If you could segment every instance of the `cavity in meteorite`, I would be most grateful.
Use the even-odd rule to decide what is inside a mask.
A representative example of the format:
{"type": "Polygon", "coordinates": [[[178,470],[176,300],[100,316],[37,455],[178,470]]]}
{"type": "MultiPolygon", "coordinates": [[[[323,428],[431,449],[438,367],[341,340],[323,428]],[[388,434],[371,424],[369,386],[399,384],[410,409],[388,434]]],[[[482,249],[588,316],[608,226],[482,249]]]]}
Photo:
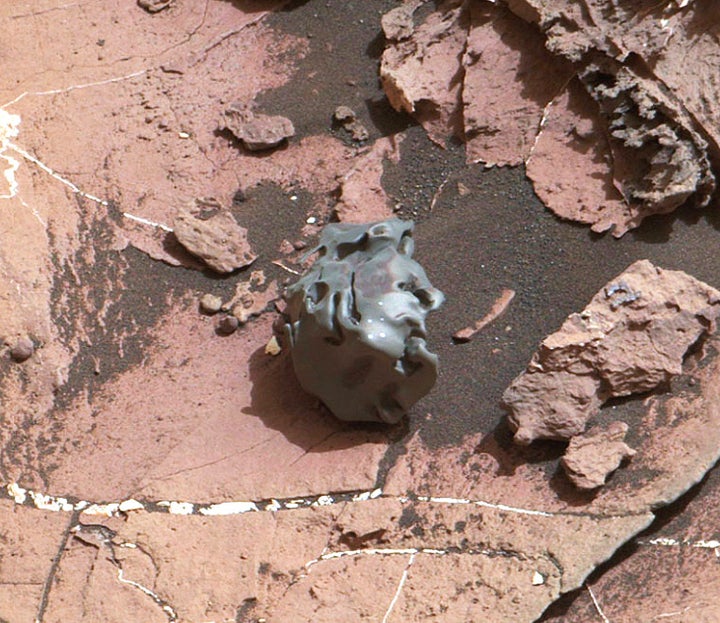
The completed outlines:
{"type": "Polygon", "coordinates": [[[437,356],[427,350],[425,320],[427,313],[438,308],[444,300],[443,293],[432,287],[424,270],[412,257],[414,246],[412,235],[414,223],[395,219],[371,224],[332,224],[325,227],[318,246],[310,252],[317,253],[317,259],[308,272],[287,290],[287,331],[295,372],[303,388],[320,399],[339,419],[350,421],[368,421],[397,422],[413,404],[430,391],[437,377],[437,356]]]}

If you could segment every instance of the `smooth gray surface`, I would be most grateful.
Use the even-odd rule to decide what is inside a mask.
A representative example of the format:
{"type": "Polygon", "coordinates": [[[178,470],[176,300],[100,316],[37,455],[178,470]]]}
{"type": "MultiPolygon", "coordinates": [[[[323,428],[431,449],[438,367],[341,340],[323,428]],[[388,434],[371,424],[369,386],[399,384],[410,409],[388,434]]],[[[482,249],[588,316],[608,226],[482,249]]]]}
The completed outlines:
{"type": "Polygon", "coordinates": [[[442,305],[445,296],[431,285],[422,267],[413,260],[413,222],[395,219],[376,223],[358,225],[331,224],[324,229],[318,246],[311,253],[318,252],[318,258],[310,270],[287,291],[289,323],[285,327],[291,346],[294,369],[303,388],[320,399],[341,420],[397,422],[411,406],[431,389],[437,377],[437,357],[427,350],[425,320],[426,314],[442,305]]]}

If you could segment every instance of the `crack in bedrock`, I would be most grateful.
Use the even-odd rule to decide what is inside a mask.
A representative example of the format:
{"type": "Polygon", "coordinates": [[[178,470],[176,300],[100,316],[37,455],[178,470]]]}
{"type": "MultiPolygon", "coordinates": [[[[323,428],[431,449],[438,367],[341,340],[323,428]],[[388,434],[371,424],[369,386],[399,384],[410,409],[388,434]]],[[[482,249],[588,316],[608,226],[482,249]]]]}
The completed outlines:
{"type": "Polygon", "coordinates": [[[428,503],[443,506],[461,506],[476,507],[514,514],[544,517],[584,517],[595,519],[625,518],[646,515],[647,511],[639,511],[620,513],[593,513],[577,511],[557,511],[553,512],[517,507],[480,500],[434,496],[422,496],[411,494],[404,496],[384,494],[381,488],[366,490],[335,492],[299,497],[228,501],[210,503],[164,500],[139,500],[130,498],[116,502],[93,502],[70,496],[54,496],[24,488],[14,482],[3,486],[0,490],[0,499],[8,499],[19,505],[55,512],[80,512],[87,515],[119,516],[135,511],[180,515],[221,516],[260,512],[272,512],[364,502],[381,498],[399,501],[403,504],[428,503]]]}

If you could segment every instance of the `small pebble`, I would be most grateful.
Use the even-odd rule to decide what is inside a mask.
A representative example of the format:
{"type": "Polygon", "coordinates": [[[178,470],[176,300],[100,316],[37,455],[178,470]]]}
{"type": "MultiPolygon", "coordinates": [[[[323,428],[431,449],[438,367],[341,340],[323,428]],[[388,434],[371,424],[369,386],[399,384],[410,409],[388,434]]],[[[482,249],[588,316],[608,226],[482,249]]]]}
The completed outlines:
{"type": "Polygon", "coordinates": [[[350,108],[346,106],[342,105],[337,107],[334,113],[334,119],[341,123],[347,122],[355,120],[356,116],[354,111],[350,108]]]}
{"type": "Polygon", "coordinates": [[[216,313],[221,310],[222,304],[222,299],[219,297],[208,293],[203,296],[200,301],[200,305],[201,311],[208,314],[212,314],[216,313]]]}
{"type": "Polygon", "coordinates": [[[272,336],[268,342],[265,348],[265,354],[272,356],[277,356],[281,352],[281,348],[275,336],[272,336]]]}
{"type": "Polygon", "coordinates": [[[19,363],[28,360],[34,353],[35,347],[31,339],[27,337],[21,337],[10,350],[10,354],[13,360],[19,363]]]}
{"type": "Polygon", "coordinates": [[[229,335],[236,331],[239,325],[239,321],[235,316],[231,315],[227,315],[220,320],[218,324],[218,331],[223,334],[229,335]]]}

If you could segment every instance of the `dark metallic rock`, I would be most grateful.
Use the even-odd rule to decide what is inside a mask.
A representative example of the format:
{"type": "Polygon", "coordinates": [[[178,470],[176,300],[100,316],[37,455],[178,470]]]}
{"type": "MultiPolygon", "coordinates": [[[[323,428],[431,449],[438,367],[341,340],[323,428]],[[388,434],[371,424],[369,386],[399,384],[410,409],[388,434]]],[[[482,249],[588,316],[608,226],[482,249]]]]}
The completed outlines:
{"type": "Polygon", "coordinates": [[[426,349],[425,318],[427,313],[439,307],[444,299],[443,293],[432,287],[422,267],[413,258],[412,223],[395,219],[371,224],[330,224],[323,230],[319,245],[310,252],[319,255],[311,269],[296,283],[288,288],[286,295],[288,323],[286,327],[297,377],[305,390],[321,399],[336,416],[343,420],[397,422],[411,406],[433,387],[437,374],[437,357],[426,349]]]}

